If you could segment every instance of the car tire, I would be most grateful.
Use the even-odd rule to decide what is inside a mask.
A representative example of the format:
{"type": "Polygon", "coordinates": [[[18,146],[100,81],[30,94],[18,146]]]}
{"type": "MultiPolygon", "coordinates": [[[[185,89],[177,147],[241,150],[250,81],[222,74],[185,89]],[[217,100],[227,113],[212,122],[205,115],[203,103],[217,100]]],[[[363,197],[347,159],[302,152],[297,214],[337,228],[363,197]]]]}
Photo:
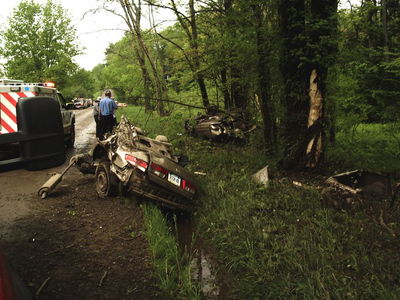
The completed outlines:
{"type": "Polygon", "coordinates": [[[109,196],[114,196],[116,191],[116,176],[111,173],[110,168],[110,162],[108,161],[102,160],[99,164],[96,169],[95,175],[96,179],[96,190],[100,198],[105,198],[109,196]]]}
{"type": "Polygon", "coordinates": [[[75,124],[72,124],[71,129],[70,135],[66,143],[67,148],[72,148],[74,147],[75,139],[75,124]]]}

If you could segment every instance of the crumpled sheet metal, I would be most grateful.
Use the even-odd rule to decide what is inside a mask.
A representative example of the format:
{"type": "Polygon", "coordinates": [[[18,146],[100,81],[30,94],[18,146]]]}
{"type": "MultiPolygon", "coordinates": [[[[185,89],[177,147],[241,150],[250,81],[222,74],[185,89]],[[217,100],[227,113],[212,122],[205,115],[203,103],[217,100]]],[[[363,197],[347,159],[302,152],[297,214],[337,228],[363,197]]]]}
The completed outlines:
{"type": "Polygon", "coordinates": [[[249,133],[257,127],[248,120],[245,113],[241,110],[234,110],[226,112],[216,109],[208,109],[206,114],[198,116],[193,120],[185,120],[185,129],[191,134],[213,139],[217,140],[236,139],[243,139],[247,133],[249,133]]]}
{"type": "Polygon", "coordinates": [[[355,195],[365,195],[383,197],[391,197],[392,195],[391,181],[389,176],[387,176],[372,172],[360,170],[354,170],[329,177],[326,182],[331,185],[340,189],[351,193],[355,195]]]}

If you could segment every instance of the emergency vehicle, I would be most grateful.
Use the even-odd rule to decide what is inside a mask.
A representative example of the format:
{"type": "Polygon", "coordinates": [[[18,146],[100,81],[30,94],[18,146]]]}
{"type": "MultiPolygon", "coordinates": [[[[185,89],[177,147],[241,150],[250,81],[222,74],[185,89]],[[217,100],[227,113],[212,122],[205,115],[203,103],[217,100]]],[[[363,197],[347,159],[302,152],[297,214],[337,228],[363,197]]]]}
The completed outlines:
{"type": "Polygon", "coordinates": [[[57,90],[53,82],[39,83],[25,83],[20,80],[0,79],[0,166],[15,162],[28,162],[28,169],[38,169],[50,167],[63,163],[65,159],[65,145],[72,148],[75,140],[75,117],[74,113],[68,110],[65,99],[57,90]]]}

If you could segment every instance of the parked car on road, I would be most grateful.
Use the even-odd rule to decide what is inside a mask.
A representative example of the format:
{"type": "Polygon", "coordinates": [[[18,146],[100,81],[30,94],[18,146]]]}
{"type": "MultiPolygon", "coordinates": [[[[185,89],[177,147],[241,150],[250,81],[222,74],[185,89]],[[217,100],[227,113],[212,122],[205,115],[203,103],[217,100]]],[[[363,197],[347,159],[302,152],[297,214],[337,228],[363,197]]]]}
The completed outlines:
{"type": "Polygon", "coordinates": [[[83,109],[88,107],[88,104],[86,100],[82,98],[78,99],[73,100],[75,110],[76,109],[83,109]]]}

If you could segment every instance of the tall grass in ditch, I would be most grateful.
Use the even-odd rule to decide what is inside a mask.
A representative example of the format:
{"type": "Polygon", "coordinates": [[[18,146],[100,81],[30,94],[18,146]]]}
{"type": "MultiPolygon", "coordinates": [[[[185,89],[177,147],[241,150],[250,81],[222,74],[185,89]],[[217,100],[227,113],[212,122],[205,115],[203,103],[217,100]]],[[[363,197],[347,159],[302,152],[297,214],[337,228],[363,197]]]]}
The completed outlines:
{"type": "Polygon", "coordinates": [[[172,232],[159,208],[151,204],[146,204],[142,206],[144,214],[145,226],[145,234],[150,246],[155,270],[154,274],[163,299],[200,299],[200,288],[192,279],[192,270],[190,264],[190,255],[187,253],[181,253],[172,232]]]}
{"type": "MultiPolygon", "coordinates": [[[[282,176],[274,178],[268,187],[260,186],[250,181],[250,175],[268,163],[273,165],[273,161],[267,159],[261,149],[261,132],[256,132],[248,145],[239,147],[235,145],[213,145],[208,142],[176,135],[177,131],[182,132],[183,119],[188,115],[184,112],[180,111],[168,117],[153,119],[146,129],[153,134],[162,134],[175,137],[174,145],[188,155],[193,162],[190,167],[193,170],[201,170],[206,176],[197,178],[196,183],[201,189],[197,202],[196,215],[197,225],[214,247],[218,261],[229,273],[233,297],[241,299],[314,298],[397,299],[400,294],[399,257],[400,242],[398,238],[391,235],[384,227],[377,211],[373,209],[372,205],[355,212],[338,211],[322,207],[321,202],[322,198],[320,192],[311,186],[304,185],[300,187],[293,185],[290,179],[282,176]]],[[[400,232],[400,204],[387,211],[382,205],[387,226],[397,233],[400,232]]],[[[347,147],[344,138],[337,143],[337,151],[343,155],[352,151],[360,153],[359,161],[363,160],[363,149],[358,148],[360,143],[352,143],[353,150],[347,147]]],[[[148,118],[144,115],[136,118],[136,123],[141,125],[148,118]]],[[[381,156],[382,161],[374,166],[390,165],[385,156],[381,156]]],[[[373,144],[365,134],[364,144],[373,144]]],[[[382,145],[375,143],[374,152],[382,145]]],[[[348,160],[346,166],[355,167],[348,160]]],[[[377,134],[383,129],[375,128],[377,134]]]]}

